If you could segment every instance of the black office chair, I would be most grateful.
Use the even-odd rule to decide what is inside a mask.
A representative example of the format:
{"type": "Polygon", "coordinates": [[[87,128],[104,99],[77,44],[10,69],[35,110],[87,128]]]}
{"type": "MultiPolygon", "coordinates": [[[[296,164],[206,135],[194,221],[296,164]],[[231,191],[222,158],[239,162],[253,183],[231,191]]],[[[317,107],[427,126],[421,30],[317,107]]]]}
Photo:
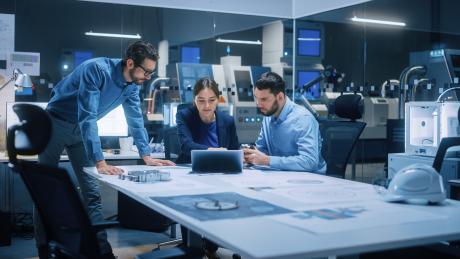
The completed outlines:
{"type": "Polygon", "coordinates": [[[336,120],[326,120],[320,121],[320,130],[323,140],[321,153],[327,164],[326,175],[342,178],[345,178],[346,167],[355,145],[367,123],[355,121],[362,117],[363,109],[362,97],[360,95],[352,94],[346,94],[338,97],[335,101],[333,107],[333,111],[338,117],[351,120],[350,121],[336,120]]]}
{"type": "MultiPolygon", "coordinates": [[[[29,161],[17,159],[17,155],[36,155],[42,152],[48,143],[51,136],[52,123],[47,113],[38,106],[27,104],[17,104],[12,107],[21,122],[8,128],[7,147],[10,164],[13,171],[19,173],[36,206],[44,225],[49,249],[49,258],[97,258],[101,256],[96,234],[99,230],[117,225],[117,222],[109,221],[93,224],[91,223],[77,190],[73,184],[70,176],[66,170],[29,161]]],[[[172,248],[141,255],[141,258],[190,258],[202,252],[191,249],[185,250],[178,248],[172,248]]]]}
{"type": "Polygon", "coordinates": [[[164,143],[165,149],[165,158],[172,161],[176,162],[177,157],[180,153],[180,145],[177,132],[177,126],[175,126],[171,127],[163,128],[164,143]]]}
{"type": "MultiPolygon", "coordinates": [[[[165,158],[168,160],[172,160],[177,163],[182,163],[184,162],[180,160],[182,159],[176,160],[181,157],[174,157],[174,154],[175,155],[179,156],[181,153],[181,149],[179,139],[178,137],[177,126],[172,126],[174,127],[165,127],[163,130],[163,135],[165,150],[165,158]]],[[[190,103],[182,103],[177,106],[177,112],[190,107],[194,104],[190,103]]]]}

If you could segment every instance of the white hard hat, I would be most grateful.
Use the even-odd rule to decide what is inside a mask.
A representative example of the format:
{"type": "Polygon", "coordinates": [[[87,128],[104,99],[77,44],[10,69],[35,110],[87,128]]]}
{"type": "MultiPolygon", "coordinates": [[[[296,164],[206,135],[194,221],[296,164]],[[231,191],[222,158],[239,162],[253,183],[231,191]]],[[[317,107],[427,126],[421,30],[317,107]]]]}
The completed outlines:
{"type": "Polygon", "coordinates": [[[412,201],[425,201],[431,203],[438,203],[444,201],[446,198],[446,192],[443,183],[442,176],[431,166],[424,164],[413,164],[406,167],[397,172],[395,176],[391,181],[388,188],[388,191],[384,197],[385,200],[389,202],[412,201]]]}

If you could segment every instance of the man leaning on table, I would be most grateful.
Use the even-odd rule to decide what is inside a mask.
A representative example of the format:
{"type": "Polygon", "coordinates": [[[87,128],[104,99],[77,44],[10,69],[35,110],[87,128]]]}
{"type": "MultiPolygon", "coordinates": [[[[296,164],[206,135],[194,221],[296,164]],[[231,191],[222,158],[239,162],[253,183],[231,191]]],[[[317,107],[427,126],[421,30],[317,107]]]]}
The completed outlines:
{"type": "MultiPolygon", "coordinates": [[[[158,57],[157,51],[150,43],[142,41],[136,41],[127,48],[124,59],[114,59],[102,57],[86,61],[77,67],[53,88],[51,100],[46,108],[53,122],[53,131],[51,139],[45,151],[39,155],[39,163],[57,166],[62,150],[66,150],[75,173],[90,219],[95,222],[104,220],[99,189],[98,180],[83,172],[83,167],[96,166],[99,173],[108,174],[122,174],[122,169],[107,164],[104,158],[98,133],[97,120],[104,116],[119,105],[123,106],[130,132],[134,139],[139,151],[139,155],[147,165],[175,165],[171,161],[154,159],[150,155],[151,150],[148,144],[148,137],[144,124],[139,95],[139,87],[145,80],[149,80],[154,73],[158,57]]],[[[47,252],[46,239],[43,228],[38,217],[34,218],[36,240],[40,258],[47,258],[47,252]]],[[[98,237],[102,258],[115,258],[110,245],[105,231],[99,231],[98,237]]]]}

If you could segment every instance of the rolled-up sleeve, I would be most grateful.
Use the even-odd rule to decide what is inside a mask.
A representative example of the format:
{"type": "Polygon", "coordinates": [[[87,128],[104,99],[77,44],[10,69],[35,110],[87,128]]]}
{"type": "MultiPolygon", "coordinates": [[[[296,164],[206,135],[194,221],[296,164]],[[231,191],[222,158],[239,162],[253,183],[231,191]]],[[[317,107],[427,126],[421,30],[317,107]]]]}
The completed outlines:
{"type": "Polygon", "coordinates": [[[304,120],[297,120],[295,128],[299,130],[295,133],[298,134],[297,146],[298,154],[291,156],[270,156],[270,167],[282,170],[305,171],[316,172],[323,173],[319,167],[320,165],[320,143],[318,143],[319,127],[317,121],[310,116],[304,118],[304,120]]]}
{"type": "Polygon", "coordinates": [[[138,149],[140,157],[150,155],[151,151],[148,141],[148,134],[144,126],[144,122],[142,113],[140,105],[140,99],[138,90],[131,92],[129,97],[125,101],[122,105],[125,113],[127,122],[129,129],[130,134],[131,134],[138,149]]]}
{"type": "Polygon", "coordinates": [[[104,159],[101,146],[101,142],[98,134],[97,117],[98,107],[100,96],[100,86],[105,79],[105,75],[96,64],[91,64],[86,67],[80,72],[81,74],[77,100],[78,102],[78,122],[86,152],[90,160],[96,162],[104,159]]]}

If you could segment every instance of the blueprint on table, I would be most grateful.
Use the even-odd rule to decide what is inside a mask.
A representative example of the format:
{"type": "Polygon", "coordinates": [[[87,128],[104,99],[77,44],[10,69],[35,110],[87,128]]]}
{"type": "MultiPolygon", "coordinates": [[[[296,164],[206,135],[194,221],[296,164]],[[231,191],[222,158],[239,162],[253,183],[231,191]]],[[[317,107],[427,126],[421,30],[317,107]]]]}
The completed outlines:
{"type": "Polygon", "coordinates": [[[269,203],[261,200],[249,198],[234,192],[224,192],[222,193],[216,193],[193,195],[167,196],[168,197],[149,197],[153,200],[196,219],[202,221],[212,220],[233,219],[257,216],[264,216],[291,213],[292,211],[269,203]],[[216,201],[223,202],[238,203],[238,208],[227,210],[204,210],[196,207],[196,203],[205,202],[214,202],[216,201]]]}

